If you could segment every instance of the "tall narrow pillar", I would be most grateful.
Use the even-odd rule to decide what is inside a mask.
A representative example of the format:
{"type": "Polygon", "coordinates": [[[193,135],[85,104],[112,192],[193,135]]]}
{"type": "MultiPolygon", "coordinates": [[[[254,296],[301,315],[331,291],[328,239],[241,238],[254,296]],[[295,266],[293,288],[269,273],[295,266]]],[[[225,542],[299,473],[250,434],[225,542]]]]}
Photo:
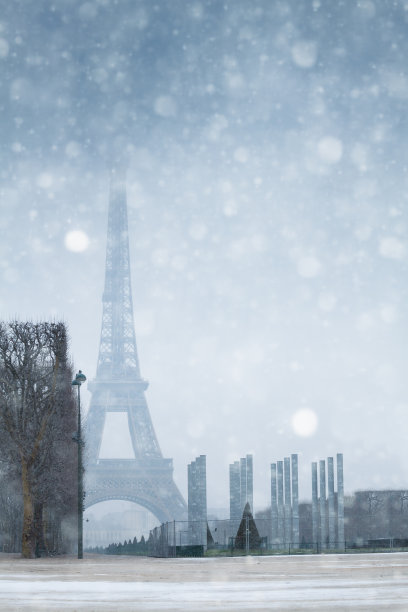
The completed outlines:
{"type": "Polygon", "coordinates": [[[321,549],[325,549],[327,544],[326,521],[326,477],[325,460],[319,460],[320,484],[320,539],[321,549]]]}
{"type": "Polygon", "coordinates": [[[206,455],[200,455],[196,460],[197,469],[198,485],[198,496],[200,512],[199,521],[200,519],[201,542],[206,548],[207,544],[207,499],[206,466],[206,455]]]}
{"type": "Polygon", "coordinates": [[[299,519],[298,496],[298,454],[292,454],[291,457],[292,479],[292,541],[294,548],[299,548],[299,519]]]}
{"type": "Polygon", "coordinates": [[[207,510],[206,487],[206,455],[201,455],[188,465],[188,515],[192,544],[198,544],[206,546],[207,542],[207,510]]]}
{"type": "Polygon", "coordinates": [[[247,501],[247,462],[246,458],[241,458],[240,461],[240,506],[241,506],[240,510],[241,518],[245,506],[247,501]]]}
{"type": "Polygon", "coordinates": [[[276,463],[272,463],[271,466],[271,543],[273,547],[279,539],[278,528],[278,517],[277,494],[277,484],[276,463]]]}
{"type": "Polygon", "coordinates": [[[241,508],[240,477],[240,465],[239,461],[235,461],[234,463],[229,465],[229,473],[230,495],[230,520],[240,520],[242,516],[241,508]]]}
{"type": "Polygon", "coordinates": [[[278,517],[278,534],[279,544],[283,546],[284,538],[284,507],[283,484],[283,461],[277,461],[277,495],[278,517]]]}
{"type": "Polygon", "coordinates": [[[246,501],[250,504],[251,512],[254,513],[253,502],[253,457],[251,454],[247,454],[246,457],[246,501]]]}
{"type": "Polygon", "coordinates": [[[195,493],[195,463],[193,462],[187,465],[187,469],[188,473],[188,519],[190,523],[194,518],[193,502],[195,493]]]}
{"type": "Polygon", "coordinates": [[[320,540],[319,527],[319,523],[318,519],[319,515],[318,502],[318,487],[317,466],[317,462],[312,462],[312,531],[313,545],[317,545],[320,540]]]}
{"type": "Polygon", "coordinates": [[[327,460],[328,482],[328,526],[329,548],[331,549],[335,548],[336,544],[336,520],[335,511],[334,488],[334,466],[333,457],[328,457],[327,460]]]}
{"type": "Polygon", "coordinates": [[[344,492],[343,469],[343,454],[339,453],[337,456],[337,499],[338,503],[337,512],[338,533],[337,537],[338,543],[339,548],[344,549],[345,545],[344,520],[344,492]]]}
{"type": "Polygon", "coordinates": [[[288,546],[291,544],[291,527],[292,523],[291,508],[291,482],[290,461],[290,457],[284,457],[284,493],[285,497],[284,506],[284,514],[285,518],[284,523],[285,536],[284,537],[285,541],[285,545],[288,546]]]}

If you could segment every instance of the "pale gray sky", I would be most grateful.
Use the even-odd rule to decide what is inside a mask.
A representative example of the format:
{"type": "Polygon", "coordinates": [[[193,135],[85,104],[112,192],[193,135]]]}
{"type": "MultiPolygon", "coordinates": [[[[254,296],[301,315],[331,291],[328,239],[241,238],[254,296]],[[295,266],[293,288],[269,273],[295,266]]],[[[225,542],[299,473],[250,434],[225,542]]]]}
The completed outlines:
{"type": "Polygon", "coordinates": [[[176,481],[185,494],[187,463],[200,454],[207,454],[209,506],[228,506],[228,463],[250,452],[254,454],[256,511],[269,502],[269,463],[299,451],[301,497],[310,497],[310,461],[344,451],[346,492],[365,487],[407,487],[406,433],[408,422],[407,379],[407,123],[408,77],[406,72],[408,4],[401,0],[350,0],[346,2],[243,0],[229,2],[70,0],[1,2],[0,31],[1,180],[0,317],[63,318],[70,327],[74,365],[92,378],[95,374],[101,320],[110,160],[119,150],[129,158],[128,193],[133,293],[139,354],[143,376],[151,382],[146,397],[163,454],[174,459],[176,481]],[[316,430],[303,437],[292,418],[302,409],[316,414],[316,430]]]}

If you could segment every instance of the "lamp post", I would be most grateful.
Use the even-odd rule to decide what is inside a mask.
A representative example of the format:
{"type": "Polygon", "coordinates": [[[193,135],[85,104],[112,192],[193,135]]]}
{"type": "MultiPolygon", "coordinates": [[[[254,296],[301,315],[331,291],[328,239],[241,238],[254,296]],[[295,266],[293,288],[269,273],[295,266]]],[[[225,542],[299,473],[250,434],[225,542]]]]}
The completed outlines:
{"type": "Polygon", "coordinates": [[[78,446],[77,460],[78,468],[78,559],[83,559],[83,482],[82,447],[83,445],[81,429],[81,416],[80,393],[81,384],[86,381],[86,377],[80,369],[72,382],[72,386],[77,386],[78,410],[78,418],[77,431],[74,439],[78,446]]]}

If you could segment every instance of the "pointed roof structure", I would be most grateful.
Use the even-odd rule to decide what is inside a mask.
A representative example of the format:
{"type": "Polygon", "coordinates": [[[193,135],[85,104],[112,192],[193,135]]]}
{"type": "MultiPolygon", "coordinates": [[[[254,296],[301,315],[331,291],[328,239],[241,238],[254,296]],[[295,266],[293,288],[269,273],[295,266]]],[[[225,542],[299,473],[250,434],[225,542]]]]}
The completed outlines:
{"type": "Polygon", "coordinates": [[[251,510],[249,503],[247,502],[244,509],[242,517],[235,540],[235,548],[244,550],[247,546],[247,541],[249,549],[255,549],[260,548],[261,543],[261,539],[254,519],[251,510]]]}

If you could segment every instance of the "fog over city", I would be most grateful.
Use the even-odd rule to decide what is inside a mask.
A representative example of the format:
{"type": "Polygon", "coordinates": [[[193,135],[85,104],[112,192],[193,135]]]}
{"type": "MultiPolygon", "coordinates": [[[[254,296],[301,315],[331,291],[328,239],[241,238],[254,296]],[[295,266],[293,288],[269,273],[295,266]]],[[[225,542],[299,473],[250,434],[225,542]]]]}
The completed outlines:
{"type": "MultiPolygon", "coordinates": [[[[228,508],[228,464],[251,452],[254,457],[254,507],[259,511],[270,503],[270,462],[298,452],[300,498],[311,499],[311,462],[343,452],[345,493],[364,488],[404,488],[408,486],[407,304],[408,86],[408,2],[404,0],[275,0],[228,1],[132,0],[2,1],[0,16],[1,195],[0,319],[64,320],[70,328],[72,363],[92,380],[96,372],[102,312],[110,168],[117,158],[126,160],[129,233],[135,327],[142,376],[150,382],[146,398],[163,455],[174,460],[174,479],[186,498],[187,464],[200,454],[207,454],[208,507],[228,508]]],[[[131,457],[119,418],[103,434],[103,457],[131,457]]],[[[92,395],[82,386],[85,408],[92,395]]]]}

